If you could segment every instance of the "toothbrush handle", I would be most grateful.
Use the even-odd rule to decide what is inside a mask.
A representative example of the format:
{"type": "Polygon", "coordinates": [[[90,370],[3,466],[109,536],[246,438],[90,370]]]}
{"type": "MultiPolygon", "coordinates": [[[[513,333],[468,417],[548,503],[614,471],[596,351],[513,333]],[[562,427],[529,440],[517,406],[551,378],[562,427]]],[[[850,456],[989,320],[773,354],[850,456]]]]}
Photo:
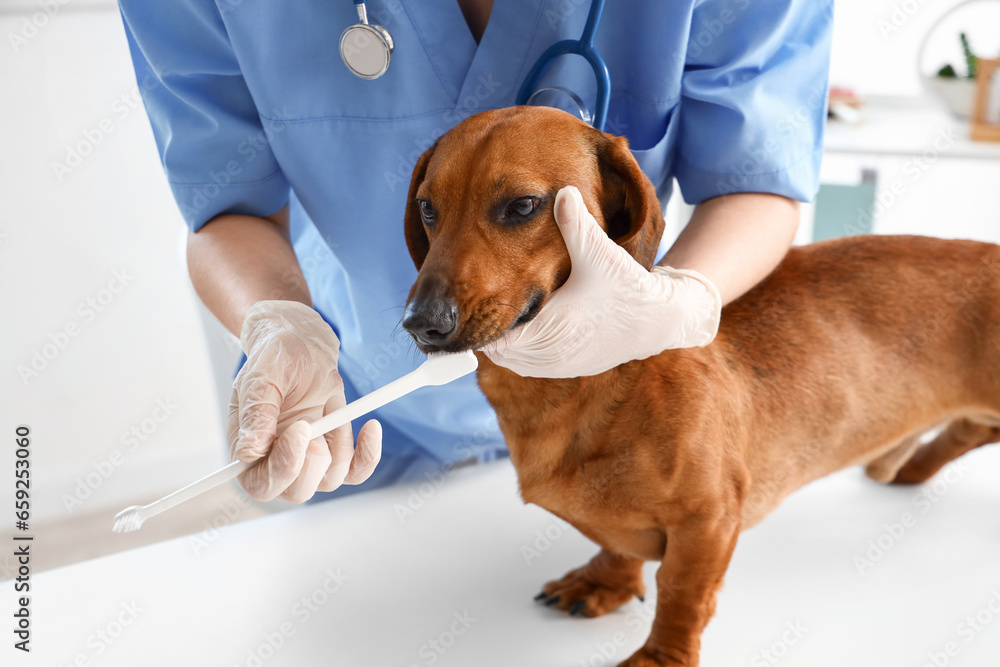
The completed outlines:
{"type": "Polygon", "coordinates": [[[391,402],[416,389],[424,386],[422,366],[415,371],[377,389],[338,409],[333,412],[318,419],[310,424],[310,439],[315,439],[368,413],[391,402]]]}
{"type": "MultiPolygon", "coordinates": [[[[371,393],[329,414],[310,424],[310,440],[318,437],[407,393],[421,384],[418,374],[414,372],[371,393]]],[[[168,495],[144,508],[143,513],[147,519],[172,508],[186,501],[234,478],[253,467],[258,461],[248,462],[234,461],[220,469],[168,495]]]]}
{"type": "MultiPolygon", "coordinates": [[[[412,379],[413,373],[385,386],[310,424],[310,439],[315,438],[381,406],[410,391],[409,384],[400,381],[412,379]]],[[[253,467],[258,461],[248,462],[234,461],[220,469],[168,495],[148,506],[144,511],[146,518],[152,517],[232,479],[253,467]]]]}
{"type": "Polygon", "coordinates": [[[316,438],[424,386],[443,385],[470,373],[478,368],[478,360],[470,350],[461,354],[438,355],[427,359],[414,371],[383,386],[310,424],[310,439],[316,438]]]}
{"type": "Polygon", "coordinates": [[[144,520],[170,509],[196,496],[238,476],[255,465],[257,461],[251,462],[234,461],[220,469],[174,492],[143,508],[144,520]]]}
{"type": "MultiPolygon", "coordinates": [[[[470,352],[459,355],[452,355],[447,359],[428,360],[412,372],[390,383],[315,421],[310,424],[310,439],[314,439],[423,386],[444,384],[474,371],[478,363],[475,356],[470,352]]],[[[145,519],[154,516],[238,476],[255,465],[258,461],[248,462],[234,461],[215,472],[143,508],[145,519]]]]}

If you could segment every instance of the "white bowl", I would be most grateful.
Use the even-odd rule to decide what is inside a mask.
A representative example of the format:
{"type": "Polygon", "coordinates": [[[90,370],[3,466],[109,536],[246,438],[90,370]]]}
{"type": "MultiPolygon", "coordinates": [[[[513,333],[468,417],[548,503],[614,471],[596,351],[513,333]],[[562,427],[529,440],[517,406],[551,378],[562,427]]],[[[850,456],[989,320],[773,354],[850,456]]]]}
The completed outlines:
{"type": "Polygon", "coordinates": [[[975,96],[976,84],[975,79],[959,78],[925,77],[924,82],[927,88],[955,115],[966,120],[971,114],[975,96]]]}

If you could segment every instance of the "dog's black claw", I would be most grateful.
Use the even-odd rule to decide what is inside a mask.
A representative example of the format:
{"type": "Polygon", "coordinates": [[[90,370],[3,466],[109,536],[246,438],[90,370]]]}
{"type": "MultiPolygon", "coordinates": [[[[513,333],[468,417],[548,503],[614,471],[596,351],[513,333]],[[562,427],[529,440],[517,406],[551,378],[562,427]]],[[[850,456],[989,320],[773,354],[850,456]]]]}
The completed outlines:
{"type": "Polygon", "coordinates": [[[560,598],[561,597],[557,595],[550,598],[546,599],[544,603],[546,606],[550,606],[554,605],[559,602],[560,598]]]}
{"type": "Polygon", "coordinates": [[[539,593],[533,598],[535,601],[539,601],[544,599],[547,597],[545,592],[543,591],[539,593]]]}
{"type": "Polygon", "coordinates": [[[572,604],[569,610],[570,615],[574,616],[578,614],[583,615],[583,611],[585,606],[585,601],[580,600],[572,604]]]}

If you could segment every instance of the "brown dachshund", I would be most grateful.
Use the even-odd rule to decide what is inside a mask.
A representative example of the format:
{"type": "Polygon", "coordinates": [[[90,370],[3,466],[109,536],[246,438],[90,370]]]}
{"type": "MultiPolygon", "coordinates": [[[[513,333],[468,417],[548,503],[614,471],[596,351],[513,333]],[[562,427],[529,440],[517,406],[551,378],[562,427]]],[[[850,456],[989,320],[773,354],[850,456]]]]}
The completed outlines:
{"type": "MultiPolygon", "coordinates": [[[[479,384],[496,411],[524,497],[568,521],[602,548],[587,564],[544,586],[542,597],[560,609],[593,618],[645,593],[640,569],[645,560],[658,560],[656,616],[647,642],[624,666],[698,665],[701,633],[713,614],[717,595],[740,531],[755,525],[792,491],[831,472],[862,463],[874,480],[906,484],[923,482],[956,456],[1000,438],[1000,247],[985,243],[904,236],[855,236],[793,249],[769,277],[724,309],[717,339],[705,348],[673,350],[587,378],[527,379],[493,363],[479,351],[479,384]],[[919,437],[943,423],[944,431],[924,445],[919,437]]],[[[477,114],[458,125],[421,156],[414,170],[405,217],[406,242],[420,274],[409,295],[403,325],[424,352],[479,349],[532,318],[570,274],[570,259],[552,213],[556,191],[574,184],[603,230],[648,269],[665,225],[654,189],[628,151],[626,139],[609,136],[558,110],[518,107],[477,114]]]]}

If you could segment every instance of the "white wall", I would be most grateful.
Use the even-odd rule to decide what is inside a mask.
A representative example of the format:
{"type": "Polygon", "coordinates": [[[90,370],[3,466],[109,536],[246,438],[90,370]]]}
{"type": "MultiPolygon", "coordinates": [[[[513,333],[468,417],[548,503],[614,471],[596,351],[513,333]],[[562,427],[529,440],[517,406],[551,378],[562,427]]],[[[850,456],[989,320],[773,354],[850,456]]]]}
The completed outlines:
{"type": "MultiPolygon", "coordinates": [[[[14,50],[8,35],[25,31],[22,16],[0,13],[0,78],[5,92],[0,111],[0,191],[0,355],[0,471],[11,463],[14,424],[26,423],[33,429],[34,515],[36,522],[69,517],[63,494],[86,496],[88,478],[93,489],[76,513],[152,500],[212,469],[223,461],[224,443],[204,342],[180,252],[183,226],[163,177],[148,122],[138,97],[117,8],[73,12],[70,3],[14,50]],[[32,355],[75,323],[79,330],[37,376],[22,381],[17,367],[30,366],[32,355]],[[79,305],[89,298],[100,298],[116,274],[125,271],[132,279],[97,313],[79,305]],[[121,439],[133,426],[150,431],[132,452],[121,439]],[[66,163],[70,148],[86,154],[68,173],[57,174],[53,163],[66,163]],[[169,416],[155,410],[159,401],[176,405],[169,416]],[[124,457],[119,466],[111,462],[116,450],[124,457]],[[113,470],[104,480],[96,469],[113,470]]],[[[0,499],[7,497],[12,485],[1,484],[0,499]]]]}
{"type": "MultiPolygon", "coordinates": [[[[839,0],[835,5],[835,19],[831,83],[849,86],[863,94],[915,95],[921,92],[917,61],[920,43],[924,36],[938,20],[952,9],[964,4],[968,0],[839,0]]],[[[929,40],[920,68],[923,73],[932,73],[946,62],[951,62],[960,73],[964,72],[958,36],[962,30],[968,32],[973,49],[983,57],[1000,57],[1000,3],[993,0],[977,0],[957,10],[937,27],[929,40]]]]}

